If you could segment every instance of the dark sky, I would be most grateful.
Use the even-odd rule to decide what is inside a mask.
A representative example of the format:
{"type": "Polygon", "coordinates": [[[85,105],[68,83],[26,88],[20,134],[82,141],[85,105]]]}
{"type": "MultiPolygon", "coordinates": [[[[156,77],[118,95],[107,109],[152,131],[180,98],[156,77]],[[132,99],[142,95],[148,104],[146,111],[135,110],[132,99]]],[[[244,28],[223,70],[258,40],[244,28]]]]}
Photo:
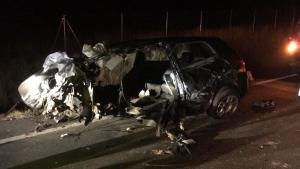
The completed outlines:
{"type": "MultiPolygon", "coordinates": [[[[114,0],[106,1],[91,1],[83,0],[61,1],[30,1],[20,0],[18,1],[10,1],[1,4],[0,17],[1,26],[0,31],[1,39],[19,39],[38,38],[41,36],[52,38],[57,30],[60,18],[62,14],[67,14],[70,21],[77,31],[81,32],[83,36],[89,36],[96,32],[118,31],[120,26],[120,12],[124,11],[124,29],[133,31],[144,30],[154,30],[163,29],[165,16],[165,11],[169,11],[170,21],[170,27],[178,29],[186,29],[185,25],[192,27],[199,23],[199,11],[204,9],[206,16],[206,26],[217,21],[221,23],[226,19],[229,9],[234,9],[234,23],[239,24],[243,22],[249,22],[249,15],[254,8],[259,8],[258,12],[263,15],[269,11],[271,17],[261,17],[261,20],[272,20],[272,10],[276,8],[281,8],[283,13],[289,13],[294,7],[296,11],[300,10],[300,1],[294,0],[255,1],[229,0],[197,0],[193,1],[185,0],[155,0],[151,1],[135,0],[128,0],[118,1],[114,0]]],[[[288,16],[280,19],[287,20],[288,16]]]]}
{"type": "Polygon", "coordinates": [[[41,1],[20,0],[18,1],[9,1],[5,3],[1,4],[2,12],[7,12],[16,13],[25,11],[30,12],[34,11],[40,13],[53,13],[62,11],[77,12],[81,11],[84,12],[96,10],[107,11],[118,11],[122,9],[125,10],[143,11],[146,10],[164,10],[168,9],[171,10],[186,9],[213,8],[229,8],[236,7],[247,8],[256,6],[257,7],[279,7],[293,5],[295,6],[300,4],[298,0],[264,0],[259,1],[241,0],[182,0],[125,0],[108,0],[104,1],[98,0],[99,1],[77,0],[73,0],[65,1],[67,0],[55,1],[51,0],[45,1],[41,1]]]}

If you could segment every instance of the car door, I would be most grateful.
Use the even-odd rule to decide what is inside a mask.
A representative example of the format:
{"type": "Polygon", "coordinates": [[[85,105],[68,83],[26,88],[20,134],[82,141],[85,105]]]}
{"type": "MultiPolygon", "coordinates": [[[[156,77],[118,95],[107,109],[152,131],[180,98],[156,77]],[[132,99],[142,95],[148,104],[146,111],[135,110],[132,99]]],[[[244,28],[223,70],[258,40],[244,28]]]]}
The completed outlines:
{"type": "Polygon", "coordinates": [[[189,99],[191,102],[198,103],[206,107],[211,97],[216,86],[215,84],[217,76],[216,77],[216,72],[219,71],[217,66],[218,58],[216,53],[207,43],[203,42],[190,42],[188,43],[179,44],[177,51],[178,64],[182,73],[186,88],[189,95],[189,99]]]}

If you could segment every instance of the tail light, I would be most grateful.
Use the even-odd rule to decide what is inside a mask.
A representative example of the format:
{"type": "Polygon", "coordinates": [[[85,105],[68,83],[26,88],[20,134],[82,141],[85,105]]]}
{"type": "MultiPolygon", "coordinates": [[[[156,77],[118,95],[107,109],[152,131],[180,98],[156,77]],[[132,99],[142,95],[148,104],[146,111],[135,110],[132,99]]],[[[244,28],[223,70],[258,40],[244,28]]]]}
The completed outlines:
{"type": "Polygon", "coordinates": [[[239,72],[246,72],[246,66],[245,61],[241,58],[239,62],[239,72]]]}

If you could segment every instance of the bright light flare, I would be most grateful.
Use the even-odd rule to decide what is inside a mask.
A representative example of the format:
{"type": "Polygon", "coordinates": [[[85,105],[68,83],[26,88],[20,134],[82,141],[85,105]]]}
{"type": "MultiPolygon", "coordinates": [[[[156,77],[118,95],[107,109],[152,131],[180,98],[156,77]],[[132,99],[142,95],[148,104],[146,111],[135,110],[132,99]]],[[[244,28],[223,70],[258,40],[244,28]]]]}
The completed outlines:
{"type": "Polygon", "coordinates": [[[287,47],[287,50],[288,54],[292,54],[291,55],[295,53],[297,51],[298,47],[298,43],[295,41],[290,41],[287,47]]]}

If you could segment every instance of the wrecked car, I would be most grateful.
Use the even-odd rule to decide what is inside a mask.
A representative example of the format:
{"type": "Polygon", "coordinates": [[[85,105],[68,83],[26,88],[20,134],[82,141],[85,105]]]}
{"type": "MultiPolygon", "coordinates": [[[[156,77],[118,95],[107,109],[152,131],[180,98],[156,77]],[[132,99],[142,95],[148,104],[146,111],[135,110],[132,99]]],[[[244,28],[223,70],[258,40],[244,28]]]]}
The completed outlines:
{"type": "Polygon", "coordinates": [[[132,50],[136,51],[136,58],[135,65],[131,71],[123,80],[123,85],[124,93],[128,99],[143,95],[143,90],[147,89],[154,92],[153,96],[157,96],[163,93],[168,93],[174,97],[173,100],[179,100],[191,111],[198,112],[206,112],[213,117],[218,118],[223,118],[235,112],[239,102],[239,98],[247,92],[248,86],[248,82],[246,69],[244,61],[228,46],[220,38],[168,38],[164,39],[144,40],[133,41],[112,45],[111,50],[116,52],[121,51],[123,52],[132,50]],[[167,85],[167,91],[164,91],[164,85],[167,85]]]}
{"type": "Polygon", "coordinates": [[[165,38],[145,40],[137,40],[118,43],[105,46],[99,43],[94,46],[88,45],[83,46],[83,58],[69,58],[66,53],[57,52],[47,56],[41,71],[31,76],[20,85],[18,90],[24,103],[34,109],[39,109],[44,114],[58,122],[66,118],[73,118],[84,119],[86,125],[94,118],[112,114],[115,115],[135,117],[139,120],[151,119],[156,122],[158,136],[165,132],[174,144],[181,147],[192,142],[185,133],[182,124],[183,118],[187,115],[205,113],[217,119],[228,117],[236,111],[241,97],[246,93],[248,86],[245,63],[238,55],[219,38],[210,37],[204,38],[165,38]]]}

